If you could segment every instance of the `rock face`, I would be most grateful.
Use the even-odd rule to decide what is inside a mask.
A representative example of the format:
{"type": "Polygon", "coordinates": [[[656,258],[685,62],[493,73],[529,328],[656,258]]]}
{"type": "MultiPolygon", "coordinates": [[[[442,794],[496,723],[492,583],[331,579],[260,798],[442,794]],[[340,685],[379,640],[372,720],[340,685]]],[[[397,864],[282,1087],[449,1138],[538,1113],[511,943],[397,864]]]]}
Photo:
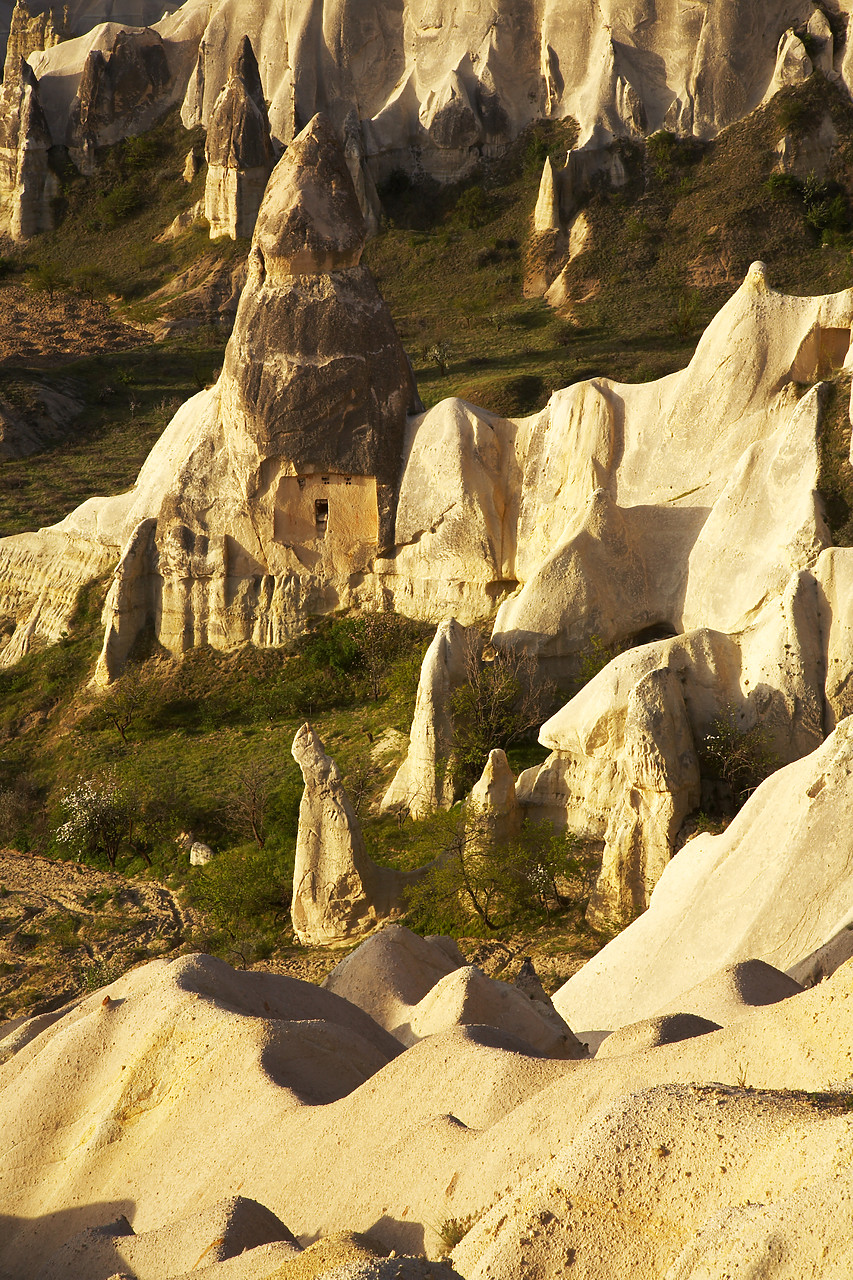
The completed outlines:
{"type": "Polygon", "coordinates": [[[0,90],[0,234],[5,230],[15,241],[24,241],[53,226],[52,200],[59,194],[59,183],[49,164],[48,156],[51,140],[39,97],[38,82],[28,63],[21,57],[14,69],[7,58],[5,77],[0,90]]]}
{"type": "Polygon", "coordinates": [[[155,30],[146,29],[141,32],[118,31],[109,54],[97,49],[90,50],[83,68],[76,97],[71,105],[65,138],[70,154],[82,172],[93,173],[96,166],[96,148],[132,132],[139,132],[153,122],[171,101],[172,77],[162,39],[155,30]]]}
{"type": "Polygon", "coordinates": [[[613,1028],[683,1004],[688,992],[726,966],[755,958],[785,971],[835,937],[851,920],[849,888],[853,874],[849,776],[853,754],[853,718],[846,718],[818,750],[772,775],[761,785],[722,835],[698,835],[668,864],[651,897],[649,909],[597,955],[554,996],[555,1007],[574,1026],[613,1028]]]}
{"type": "Polygon", "coordinates": [[[129,495],[86,503],[61,527],[30,542],[5,543],[11,559],[26,563],[29,583],[17,597],[31,627],[18,633],[19,645],[40,626],[46,635],[57,634],[59,603],[38,622],[33,611],[33,576],[47,571],[60,546],[79,562],[80,552],[119,563],[109,597],[101,675],[106,679],[119,668],[140,629],[151,624],[165,647],[178,654],[204,638],[219,647],[246,641],[277,644],[300,628],[305,615],[377,598],[377,583],[368,575],[378,552],[393,540],[397,480],[402,462],[407,410],[417,405],[413,376],[388,312],[360,258],[365,230],[343,152],[327,123],[319,118],[292,144],[271,179],[257,223],[249,271],[219,384],[186,404],[167,429],[129,495]]]}
{"type": "MultiPolygon", "coordinates": [[[[624,651],[542,731],[552,758],[518,780],[518,801],[534,815],[572,826],[603,845],[603,869],[591,909],[594,921],[624,922],[642,908],[674,849],[683,818],[698,802],[697,745],[723,713],[765,733],[782,763],[807,754],[850,709],[846,550],[832,549],[818,494],[824,377],[849,360],[853,292],[810,299],[774,293],[759,262],[706,330],[687,369],[658,382],[627,386],[596,378],[556,393],[542,412],[515,423],[452,400],[420,414],[410,366],[360,255],[366,231],[350,169],[330,122],[319,116],[295,139],[271,177],[256,225],[247,277],[221,379],[181,409],[149,457],[131,494],[86,503],[53,530],[0,541],[0,601],[17,628],[1,654],[4,664],[19,658],[35,635],[54,640],[63,628],[73,592],[95,565],[117,564],[106,610],[99,680],[115,676],[140,631],[148,626],[173,655],[199,643],[276,645],[301,630],[308,615],[364,606],[390,608],[421,618],[456,616],[460,628],[498,607],[492,643],[533,654],[542,673],[576,679],[592,642],[624,651]]],[[[461,658],[450,628],[425,663],[409,754],[385,801],[419,813],[454,801],[446,708],[461,658]]]]}
{"type": "MultiPolygon", "coordinates": [[[[0,1115],[8,1148],[0,1173],[4,1217],[0,1272],[20,1280],[76,1275],[221,1280],[332,1280],[346,1274],[370,1280],[427,1280],[445,1268],[400,1254],[437,1254],[449,1244],[435,1220],[437,1200],[451,1222],[473,1224],[454,1249],[455,1276],[515,1280],[524,1273],[550,1280],[570,1269],[586,1280],[635,1275],[651,1280],[760,1274],[770,1280],[849,1274],[853,1136],[847,1081],[853,1021],[850,965],[812,990],[760,1005],[754,1000],[717,1031],[695,1016],[670,1016],[624,1030],[595,1060],[544,1058],[511,1031],[492,1026],[452,1025],[404,1048],[375,1018],[406,1012],[444,991],[478,998],[478,981],[444,939],[424,940],[390,925],[348,957],[328,981],[348,987],[353,999],[281,975],[235,971],[211,957],[187,956],[137,967],[106,988],[20,1026],[0,1027],[0,1115]],[[297,1256],[291,1233],[309,1247],[297,1256]],[[353,1003],[365,996],[375,1017],[353,1003]]],[[[742,969],[716,985],[718,992],[751,985],[742,969]]],[[[499,1001],[500,985],[480,979],[480,990],[499,1001]]],[[[751,971],[759,987],[775,978],[751,971]]]]}
{"type": "Polygon", "coordinates": [[[268,115],[257,64],[250,40],[245,36],[231,67],[228,81],[216,101],[208,128],[206,143],[208,170],[205,184],[204,215],[210,223],[210,236],[251,237],[267,182],[273,166],[273,156],[268,115]]]}
{"type": "Polygon", "coordinates": [[[68,9],[47,7],[41,11],[31,12],[25,0],[15,0],[10,19],[8,38],[5,47],[5,59],[3,77],[4,85],[19,75],[20,60],[27,60],[31,53],[52,48],[70,35],[67,24],[68,9]]]}
{"type": "Polygon", "coordinates": [[[515,779],[503,750],[496,749],[491,751],[481,776],[470,792],[466,805],[466,815],[474,827],[477,835],[492,844],[502,844],[518,836],[522,825],[522,812],[516,794],[515,779]]]}
{"type": "MultiPolygon", "coordinates": [[[[64,144],[68,110],[95,42],[107,53],[120,28],[132,22],[137,36],[150,22],[162,38],[175,86],[167,101],[181,100],[184,124],[210,126],[243,40],[249,38],[262,70],[273,139],[286,145],[317,112],[327,112],[346,146],[365,216],[374,219],[373,187],[396,169],[456,180],[472,170],[481,156],[498,154],[533,119],[574,117],[580,124],[580,168],[613,139],[664,128],[707,139],[757,106],[770,93],[811,73],[812,66],[849,84],[853,75],[848,46],[836,48],[829,22],[808,0],[770,0],[758,8],[749,0],[685,12],[679,0],[664,0],[647,12],[613,0],[597,8],[581,0],[543,5],[521,0],[510,8],[477,1],[465,9],[464,18],[444,2],[427,9],[420,0],[366,7],[339,0],[323,0],[304,12],[299,6],[282,12],[240,0],[190,1],[166,16],[148,0],[109,0],[96,6],[88,0],[68,5],[68,27],[77,48],[40,54],[36,74],[47,81],[48,114],[54,143],[64,144]],[[92,35],[98,24],[112,28],[107,40],[92,35]]],[[[839,0],[834,10],[848,13],[848,0],[839,0]]]]}
{"type": "Polygon", "coordinates": [[[420,878],[421,872],[401,873],[375,864],[365,850],[360,824],[349,802],[336,764],[326,755],[316,734],[306,725],[297,733],[292,749],[306,785],[300,806],[291,911],[294,930],[303,945],[322,945],[350,940],[374,929],[380,922],[401,914],[405,908],[405,889],[420,878]]]}
{"type": "Polygon", "coordinates": [[[453,692],[466,679],[466,630],[453,617],[441,623],[423,661],[418,686],[408,752],[384,796],[381,807],[383,812],[403,809],[416,819],[439,808],[449,808],[459,796],[453,778],[453,726],[450,700],[453,692]]]}

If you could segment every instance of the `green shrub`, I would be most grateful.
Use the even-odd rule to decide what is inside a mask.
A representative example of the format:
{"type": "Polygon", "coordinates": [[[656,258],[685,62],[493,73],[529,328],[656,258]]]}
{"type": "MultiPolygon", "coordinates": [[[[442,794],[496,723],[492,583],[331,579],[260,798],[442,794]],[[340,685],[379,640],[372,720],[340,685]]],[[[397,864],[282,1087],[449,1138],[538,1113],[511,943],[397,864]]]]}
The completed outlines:
{"type": "Polygon", "coordinates": [[[426,823],[432,839],[441,845],[434,864],[407,892],[407,905],[410,925],[422,932],[487,930],[495,933],[571,910],[582,920],[600,861],[588,847],[568,832],[555,834],[549,823],[528,823],[515,839],[495,843],[481,821],[461,806],[448,813],[433,815],[426,823]]]}
{"type": "Polygon", "coordinates": [[[736,712],[729,707],[724,713],[713,721],[710,731],[700,743],[698,749],[700,767],[703,777],[724,783],[730,788],[735,810],[740,809],[755,789],[768,777],[779,768],[780,763],[773,749],[764,726],[757,724],[744,731],[739,725],[736,712]]]}

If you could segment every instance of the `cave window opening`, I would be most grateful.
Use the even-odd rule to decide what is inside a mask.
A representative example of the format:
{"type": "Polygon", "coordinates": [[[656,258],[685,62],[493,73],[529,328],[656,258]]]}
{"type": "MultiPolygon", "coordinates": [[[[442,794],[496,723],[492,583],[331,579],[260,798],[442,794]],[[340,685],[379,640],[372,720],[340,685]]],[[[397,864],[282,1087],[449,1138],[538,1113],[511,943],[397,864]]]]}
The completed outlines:
{"type": "Polygon", "coordinates": [[[319,536],[325,536],[328,523],[328,513],[329,507],[328,500],[315,500],[315,519],[316,529],[319,536]]]}

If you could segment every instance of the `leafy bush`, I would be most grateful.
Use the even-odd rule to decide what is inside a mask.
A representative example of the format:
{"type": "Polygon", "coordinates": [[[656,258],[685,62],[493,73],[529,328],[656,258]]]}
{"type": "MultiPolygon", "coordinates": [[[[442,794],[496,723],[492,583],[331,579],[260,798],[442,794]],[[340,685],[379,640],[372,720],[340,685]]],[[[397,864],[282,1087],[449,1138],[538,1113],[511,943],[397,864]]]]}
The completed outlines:
{"type": "Polygon", "coordinates": [[[97,216],[107,228],[113,228],[136,212],[142,204],[140,192],[136,184],[128,181],[120,183],[99,199],[96,208],[97,216]]]}
{"type": "Polygon", "coordinates": [[[485,646],[486,635],[471,627],[466,635],[465,662],[466,681],[451,694],[450,707],[454,728],[453,758],[447,764],[461,790],[468,790],[481,774],[490,750],[497,748],[506,749],[538,727],[550,711],[556,690],[551,683],[538,681],[535,658],[526,650],[500,649],[492,651],[485,646]],[[489,654],[490,660],[484,660],[484,651],[489,654]]]}
{"type": "Polygon", "coordinates": [[[469,229],[475,229],[481,227],[488,219],[488,201],[484,189],[477,185],[464,190],[457,201],[453,214],[453,222],[457,225],[469,229]]]}
{"type": "Polygon", "coordinates": [[[758,723],[745,731],[739,727],[735,711],[729,707],[724,713],[713,721],[710,732],[699,745],[698,751],[701,773],[705,778],[726,784],[731,791],[732,801],[736,811],[741,808],[754,790],[779,767],[779,760],[772,748],[766,729],[758,723]]]}
{"type": "Polygon", "coordinates": [[[410,924],[418,930],[460,932],[484,927],[495,932],[570,909],[582,920],[597,871],[598,859],[588,847],[568,832],[555,834],[550,824],[527,823],[515,839],[497,842],[491,838],[488,827],[462,806],[447,813],[434,815],[424,823],[443,847],[424,877],[409,889],[407,897],[410,924]]]}
{"type": "Polygon", "coordinates": [[[110,777],[96,779],[80,779],[74,787],[64,790],[59,801],[65,819],[55,832],[57,842],[68,849],[70,855],[80,860],[105,857],[111,868],[115,868],[118,855],[130,842],[136,813],[136,806],[128,791],[110,777]]]}
{"type": "Polygon", "coordinates": [[[192,904],[209,918],[231,941],[233,951],[246,963],[270,951],[274,940],[264,934],[279,932],[286,915],[283,899],[288,898],[293,874],[293,848],[274,847],[271,843],[262,849],[253,844],[231,849],[219,854],[206,866],[195,869],[189,884],[189,894],[192,904]]]}

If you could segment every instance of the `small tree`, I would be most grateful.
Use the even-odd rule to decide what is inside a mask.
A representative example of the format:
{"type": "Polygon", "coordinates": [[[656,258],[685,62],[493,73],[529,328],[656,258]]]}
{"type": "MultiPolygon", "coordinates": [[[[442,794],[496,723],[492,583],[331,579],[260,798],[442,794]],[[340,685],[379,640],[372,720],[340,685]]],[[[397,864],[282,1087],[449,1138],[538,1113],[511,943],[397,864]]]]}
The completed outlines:
{"type": "MultiPolygon", "coordinates": [[[[75,786],[62,792],[60,802],[65,819],[56,831],[56,839],[63,844],[78,858],[106,857],[111,868],[115,868],[118,856],[123,846],[131,843],[136,807],[129,793],[111,777],[99,779],[79,780],[75,786]]],[[[142,850],[144,856],[150,865],[150,857],[142,850]]]]}
{"type": "Polygon", "coordinates": [[[454,727],[453,768],[458,782],[467,791],[482,771],[490,750],[497,748],[507,749],[543,722],[549,712],[555,695],[553,682],[538,680],[535,657],[528,650],[503,648],[495,650],[485,644],[485,634],[475,628],[469,628],[466,638],[464,659],[466,680],[451,696],[451,711],[454,727]]]}
{"type": "Polygon", "coordinates": [[[773,749],[766,729],[758,723],[745,731],[739,727],[734,709],[730,706],[712,722],[710,731],[699,745],[700,768],[704,777],[725,783],[730,788],[735,811],[740,809],[755,789],[781,765],[773,749]]]}
{"type": "Polygon", "coordinates": [[[154,671],[137,663],[128,664],[122,675],[105,693],[98,709],[102,720],[115,728],[124,744],[128,743],[128,731],[150,705],[156,692],[163,686],[154,671]]]}
{"type": "Polygon", "coordinates": [[[269,770],[257,765],[241,768],[238,773],[239,788],[230,799],[226,807],[227,816],[240,833],[252,838],[259,849],[263,849],[266,842],[265,820],[270,797],[271,783],[269,770]]]}
{"type": "Polygon", "coordinates": [[[436,365],[439,371],[440,376],[445,377],[448,371],[448,364],[450,356],[450,350],[449,345],[444,339],[440,339],[427,346],[424,357],[428,362],[436,365]]]}
{"type": "Polygon", "coordinates": [[[487,823],[460,807],[448,813],[434,815],[424,823],[441,843],[440,855],[422,878],[408,891],[407,900],[413,923],[426,928],[470,928],[474,919],[493,933],[515,925],[520,919],[574,910],[582,919],[600,861],[590,847],[569,832],[555,833],[549,823],[527,823],[515,839],[495,842],[487,823]]]}

